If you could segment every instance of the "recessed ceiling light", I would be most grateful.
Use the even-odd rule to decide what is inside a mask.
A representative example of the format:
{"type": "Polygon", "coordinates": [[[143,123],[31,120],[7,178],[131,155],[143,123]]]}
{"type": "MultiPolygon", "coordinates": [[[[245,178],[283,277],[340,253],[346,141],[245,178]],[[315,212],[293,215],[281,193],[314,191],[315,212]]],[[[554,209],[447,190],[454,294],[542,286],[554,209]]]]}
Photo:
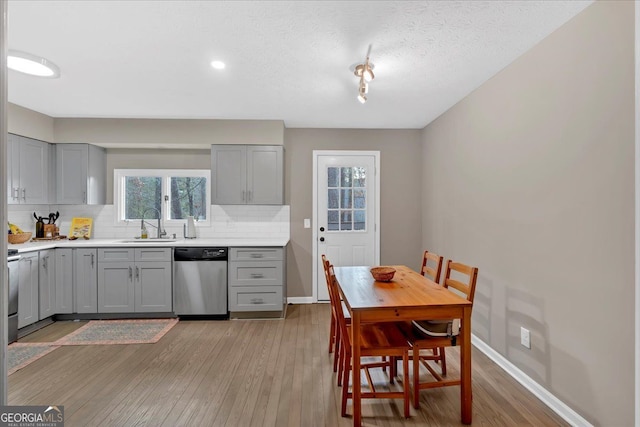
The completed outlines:
{"type": "Polygon", "coordinates": [[[217,60],[215,60],[211,62],[211,66],[215,69],[220,70],[224,69],[226,66],[224,62],[217,60]]]}
{"type": "Polygon", "coordinates": [[[9,69],[34,76],[50,78],[58,78],[60,75],[60,70],[55,64],[48,60],[25,52],[10,50],[7,57],[7,65],[9,69]]]}

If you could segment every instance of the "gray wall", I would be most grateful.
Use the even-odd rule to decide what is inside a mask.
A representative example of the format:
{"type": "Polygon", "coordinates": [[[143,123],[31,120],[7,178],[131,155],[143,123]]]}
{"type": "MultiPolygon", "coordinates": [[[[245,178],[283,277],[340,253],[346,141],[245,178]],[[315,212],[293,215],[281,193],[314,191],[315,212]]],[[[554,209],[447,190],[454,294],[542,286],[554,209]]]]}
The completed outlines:
{"type": "Polygon", "coordinates": [[[418,269],[422,252],[421,241],[420,201],[421,197],[421,149],[420,130],[285,129],[285,202],[290,205],[291,225],[291,237],[287,257],[287,275],[288,297],[312,296],[312,229],[303,229],[303,218],[312,218],[312,150],[373,150],[381,152],[381,264],[405,264],[418,269]]]}
{"type": "Polygon", "coordinates": [[[442,255],[479,267],[479,279],[474,306],[473,333],[596,426],[632,426],[634,419],[634,2],[596,2],[423,130],[423,246],[442,255]],[[531,351],[519,345],[521,325],[531,330],[531,351]]]}
{"type": "Polygon", "coordinates": [[[8,132],[48,142],[54,142],[54,118],[14,104],[8,103],[7,117],[8,127],[8,132]]]}

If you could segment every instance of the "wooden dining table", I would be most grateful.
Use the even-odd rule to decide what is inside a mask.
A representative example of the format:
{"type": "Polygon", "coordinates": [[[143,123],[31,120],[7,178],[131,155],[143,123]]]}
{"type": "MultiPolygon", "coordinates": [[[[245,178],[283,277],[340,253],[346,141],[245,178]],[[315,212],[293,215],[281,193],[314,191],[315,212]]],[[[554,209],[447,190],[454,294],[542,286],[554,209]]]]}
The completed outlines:
{"type": "Polygon", "coordinates": [[[360,325],[364,323],[424,319],[444,319],[459,318],[461,322],[461,335],[458,340],[460,347],[460,381],[461,421],[465,424],[472,424],[471,343],[471,315],[472,303],[466,299],[451,292],[436,283],[405,266],[393,266],[396,272],[391,282],[379,282],[374,280],[368,266],[335,267],[335,273],[343,300],[351,315],[352,341],[352,376],[353,416],[354,426],[360,426],[362,419],[361,405],[360,350],[360,325]]]}

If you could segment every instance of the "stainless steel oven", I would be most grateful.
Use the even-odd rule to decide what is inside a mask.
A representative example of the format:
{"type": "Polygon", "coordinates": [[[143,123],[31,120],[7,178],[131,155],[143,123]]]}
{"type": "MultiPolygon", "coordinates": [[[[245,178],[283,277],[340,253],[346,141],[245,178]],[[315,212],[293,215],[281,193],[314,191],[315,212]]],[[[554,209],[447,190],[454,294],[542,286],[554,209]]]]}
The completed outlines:
{"type": "Polygon", "coordinates": [[[17,341],[18,331],[18,306],[19,276],[18,272],[20,255],[12,254],[10,251],[7,259],[8,275],[9,298],[8,305],[8,344],[17,341]]]}

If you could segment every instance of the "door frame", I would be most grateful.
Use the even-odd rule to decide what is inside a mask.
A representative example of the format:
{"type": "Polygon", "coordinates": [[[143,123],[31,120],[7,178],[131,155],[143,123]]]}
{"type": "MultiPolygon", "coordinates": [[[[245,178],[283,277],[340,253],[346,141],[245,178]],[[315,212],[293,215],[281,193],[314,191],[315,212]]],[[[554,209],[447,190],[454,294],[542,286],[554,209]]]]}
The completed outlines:
{"type": "Polygon", "coordinates": [[[312,302],[318,303],[318,265],[317,260],[319,256],[318,252],[317,195],[317,174],[318,160],[320,156],[373,156],[375,167],[374,175],[375,189],[375,202],[374,213],[375,217],[374,226],[374,260],[376,265],[380,264],[380,178],[381,174],[380,163],[380,151],[333,150],[313,150],[312,185],[312,291],[312,302]]]}

